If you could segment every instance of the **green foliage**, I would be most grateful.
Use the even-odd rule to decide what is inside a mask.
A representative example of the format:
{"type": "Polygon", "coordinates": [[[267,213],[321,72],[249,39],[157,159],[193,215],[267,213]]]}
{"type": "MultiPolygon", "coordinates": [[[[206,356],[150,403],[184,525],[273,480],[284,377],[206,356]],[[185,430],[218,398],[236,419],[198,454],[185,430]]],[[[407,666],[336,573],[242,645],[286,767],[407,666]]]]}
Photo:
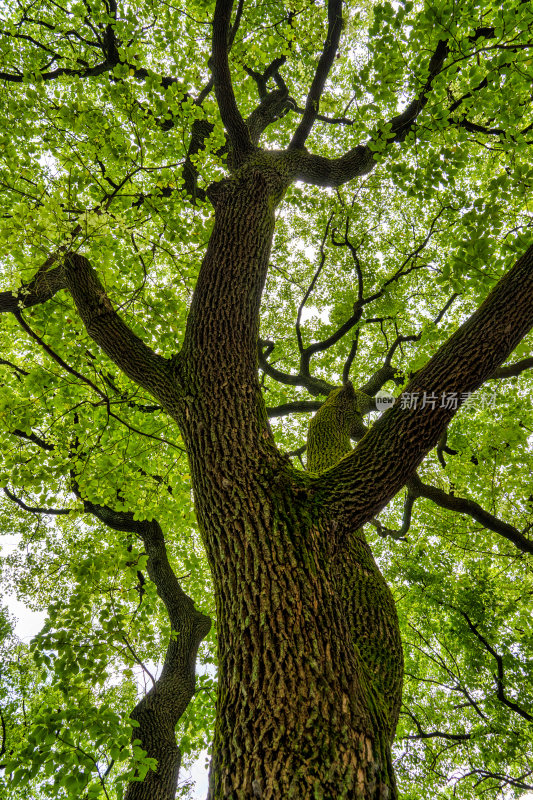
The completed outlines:
{"type": "MultiPolygon", "coordinates": [[[[397,378],[384,387],[398,394],[407,376],[421,367],[477,305],[531,239],[531,39],[533,16],[529,2],[395,3],[345,3],[343,40],[320,103],[320,114],[347,122],[317,121],[307,145],[310,152],[333,158],[369,139],[378,165],[368,176],[334,191],[296,183],[288,189],[278,220],[261,315],[261,338],[276,343],[268,360],[284,373],[297,374],[300,355],[295,324],[300,307],[302,346],[327,340],[353,315],[362,273],[365,299],[375,295],[346,335],[313,355],[310,374],[332,385],[341,384],[344,365],[358,342],[348,375],[357,389],[380,367],[398,336],[403,337],[392,358],[397,378]],[[447,67],[433,80],[425,107],[404,141],[394,144],[391,121],[426,84],[430,57],[443,37],[451,41],[447,67]],[[495,30],[488,40],[474,35],[480,27],[495,30]],[[301,305],[320,264],[322,268],[305,303],[301,305]],[[459,295],[438,320],[453,293],[459,295]]],[[[12,315],[0,315],[0,481],[11,492],[0,500],[0,528],[17,543],[2,559],[4,585],[31,608],[47,611],[46,625],[29,647],[14,638],[8,617],[0,617],[2,676],[0,705],[6,730],[2,796],[6,798],[121,798],[128,778],[141,779],[154,765],[136,742],[129,714],[161,664],[171,631],[153,584],[146,578],[146,557],[137,538],[110,530],[85,514],[84,501],[160,521],[172,567],[196,606],[214,615],[209,571],[195,520],[187,458],[178,430],[148,395],[123,375],[89,338],[66,291],[23,312],[33,339],[12,315]]],[[[212,228],[211,208],[202,191],[228,172],[224,131],[213,93],[196,102],[208,79],[213,2],[188,2],[185,9],[149,0],[111,16],[109,3],[63,5],[44,0],[30,19],[22,3],[6,1],[0,9],[1,71],[18,79],[0,79],[0,233],[2,288],[17,289],[60,247],[87,255],[120,313],[133,330],[165,357],[179,351],[198,271],[212,228]],[[85,75],[103,61],[101,41],[109,25],[119,43],[120,59],[111,70],[85,75]],[[212,124],[201,149],[187,156],[194,121],[212,124]],[[197,174],[198,198],[191,204],[182,168],[189,160],[197,174]]],[[[397,744],[398,779],[405,798],[519,797],[526,790],[533,745],[531,722],[498,697],[497,659],[480,637],[501,657],[505,698],[532,716],[531,565],[513,545],[467,518],[419,500],[406,543],[374,536],[373,547],[398,602],[406,653],[405,702],[397,744]]],[[[496,402],[463,409],[450,427],[446,468],[431,454],[421,474],[425,481],[472,499],[528,535],[533,523],[531,494],[532,378],[527,374],[495,384],[496,402]]],[[[262,72],[275,56],[286,58],[281,73],[296,107],[302,108],[322,48],[326,13],[323,5],[303,0],[289,4],[247,2],[230,56],[235,92],[243,117],[254,111],[259,99],[250,70],[262,72]]],[[[213,634],[199,651],[204,673],[177,731],[188,764],[210,743],[216,668],[213,634]]],[[[279,447],[292,452],[305,443],[309,414],[295,415],[271,422],[279,447]]],[[[311,399],[305,384],[295,387],[261,374],[266,406],[311,399]]],[[[300,115],[292,110],[266,129],[260,145],[273,149],[286,147],[300,115]]],[[[400,528],[403,497],[396,497],[380,519],[390,528],[400,528]]],[[[530,354],[531,336],[517,348],[515,361],[530,354]]]]}

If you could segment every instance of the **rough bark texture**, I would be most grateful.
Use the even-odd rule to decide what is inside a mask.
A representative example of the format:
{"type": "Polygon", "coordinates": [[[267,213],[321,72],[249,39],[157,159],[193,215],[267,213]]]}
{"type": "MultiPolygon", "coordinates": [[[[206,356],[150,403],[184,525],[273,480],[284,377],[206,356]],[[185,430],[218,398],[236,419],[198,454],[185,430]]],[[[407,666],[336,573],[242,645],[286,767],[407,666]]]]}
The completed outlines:
{"type": "MultiPolygon", "coordinates": [[[[209,800],[263,798],[392,800],[397,796],[389,753],[399,709],[402,673],[401,648],[393,599],[374,561],[361,529],[414,474],[417,466],[442,435],[455,411],[437,403],[442,393],[473,391],[492,376],[533,324],[533,247],[502,279],[480,309],[414,377],[407,391],[436,397],[436,408],[393,407],[367,433],[360,417],[367,401],[394,374],[389,359],[356,396],[350,386],[334,390],[312,423],[309,440],[309,474],[295,471],[274,446],[257,377],[259,307],[274,229],[274,211],[289,183],[297,180],[334,188],[374,170],[377,150],[403,141],[420,115],[455,43],[439,40],[419,81],[419,93],[372,138],[331,159],[305,149],[343,32],[341,0],[328,0],[328,30],[301,118],[287,151],[260,150],[261,133],[294,104],[278,71],[284,60],[275,59],[262,75],[248,71],[258,83],[261,102],[244,120],[234,93],[228,55],[245,7],[240,1],[233,18],[233,0],[216,0],[212,24],[211,78],[195,102],[199,107],[213,86],[226,140],[227,164],[232,176],[206,190],[197,186],[198,171],[193,158],[203,147],[215,123],[196,119],[182,176],[192,202],[207,195],[215,208],[215,224],[193,298],[182,352],[170,360],[157,355],[121,320],[88,258],[70,251],[52,255],[22,290],[0,292],[0,312],[14,313],[23,327],[63,368],[70,369],[26,324],[22,312],[66,289],[90,337],[131,380],[151,393],[180,427],[189,454],[198,518],[214,578],[219,634],[219,690],[209,800]],[[275,77],[278,88],[268,94],[267,81],[275,77]],[[361,440],[350,450],[349,434],[361,440]]],[[[133,712],[144,748],[158,761],[158,771],[129,787],[126,800],[174,800],[180,757],[173,730],[194,690],[194,659],[209,622],[183,593],[167,560],[163,535],[156,522],[135,522],[133,516],[85,503],[86,510],[117,530],[135,531],[148,553],[148,569],[179,638],[170,641],[161,678],[133,712]]],[[[41,79],[98,76],[120,64],[122,43],[109,23],[94,66],[43,68],[41,79]]],[[[316,396],[334,387],[309,374],[310,356],[328,343],[301,348],[300,375],[285,375],[269,364],[261,348],[262,367],[268,375],[290,385],[301,385],[316,396]]],[[[519,534],[491,519],[493,528],[529,552],[519,534]]],[[[464,500],[460,509],[487,523],[487,513],[464,500]]],[[[494,28],[474,29],[469,41],[494,38],[494,28]]],[[[5,81],[23,83],[23,74],[0,72],[5,81]]],[[[135,66],[133,76],[142,81],[153,72],[135,66]]],[[[16,433],[48,448],[35,434],[16,433]]],[[[178,79],[162,76],[161,86],[170,86],[178,79]]],[[[436,497],[447,508],[453,502],[441,494],[436,497]]],[[[102,394],[88,378],[69,370],[102,394]]],[[[345,332],[357,322],[353,315],[345,332]]]]}
{"type": "MultiPolygon", "coordinates": [[[[0,294],[0,310],[20,314],[23,307],[46,301],[63,287],[71,293],[89,334],[127,375],[151,392],[180,426],[188,450],[199,522],[213,574],[217,607],[219,644],[219,690],[209,800],[261,798],[354,798],[390,800],[396,796],[389,747],[396,723],[401,682],[401,655],[393,602],[360,529],[406,483],[453,416],[453,409],[395,407],[384,415],[349,453],[348,432],[360,426],[359,404],[352,388],[337,390],[322,412],[331,441],[313,423],[314,473],[296,472],[274,446],[257,377],[258,314],[274,227],[274,212],[302,154],[294,150],[287,157],[257,153],[230,178],[210,187],[209,196],[215,209],[215,224],[196,288],[181,353],[169,361],[157,355],[129,330],[116,312],[87,259],[67,253],[58,265],[49,260],[26,289],[0,294]]],[[[478,311],[413,379],[408,392],[470,392],[491,376],[533,324],[533,251],[531,247],[495,288],[478,311]]],[[[153,774],[129,789],[128,800],[171,800],[179,762],[173,727],[192,688],[193,648],[183,654],[171,644],[167,656],[175,671],[136,708],[145,749],[159,761],[159,784],[153,774]]],[[[191,642],[199,641],[207,623],[204,617],[202,631],[190,628],[191,642]]],[[[163,600],[173,620],[172,591],[163,600]]]]}
{"type": "Polygon", "coordinates": [[[186,409],[179,419],[190,456],[199,519],[214,577],[217,606],[219,653],[219,693],[209,798],[349,797],[393,798],[394,784],[388,750],[396,712],[390,712],[391,703],[373,673],[380,657],[371,638],[378,621],[369,617],[371,606],[390,609],[390,599],[364,540],[354,538],[349,574],[331,549],[336,520],[319,521],[321,511],[309,502],[309,478],[295,472],[274,448],[257,382],[257,332],[258,309],[267,267],[274,220],[273,211],[283,189],[283,177],[254,170],[210,190],[215,209],[215,225],[194,298],[184,346],[175,365],[177,380],[187,388],[186,409]],[[347,586],[355,575],[357,586],[347,586]]]}

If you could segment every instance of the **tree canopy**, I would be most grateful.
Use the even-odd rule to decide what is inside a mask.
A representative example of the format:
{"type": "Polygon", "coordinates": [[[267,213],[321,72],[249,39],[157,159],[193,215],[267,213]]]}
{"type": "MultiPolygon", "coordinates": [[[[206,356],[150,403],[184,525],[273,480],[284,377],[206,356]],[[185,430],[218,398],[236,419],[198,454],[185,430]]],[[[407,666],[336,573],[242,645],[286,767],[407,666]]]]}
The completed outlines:
{"type": "MultiPolygon", "coordinates": [[[[309,420],[337,387],[354,386],[349,433],[378,493],[372,502],[352,496],[348,522],[363,530],[396,602],[405,662],[403,698],[392,756],[401,798],[517,798],[533,788],[532,461],[532,282],[533,9],[527,1],[314,2],[153,2],[6,0],[0,8],[0,236],[1,248],[0,459],[2,531],[20,544],[2,559],[2,583],[30,608],[47,610],[47,622],[29,646],[16,639],[8,611],[2,616],[1,789],[4,798],[121,798],[158,768],[131,712],[144,697],[166,691],[175,710],[183,769],[211,746],[215,713],[218,620],[212,579],[213,545],[205,546],[200,466],[187,427],[195,412],[195,391],[183,390],[176,413],[166,366],[186,350],[198,376],[218,366],[203,355],[193,327],[204,318],[203,339],[220,335],[205,310],[210,302],[233,348],[250,349],[278,454],[306,488],[318,473],[324,498],[346,484],[351,460],[306,461],[309,420]],[[198,279],[227,180],[250,168],[249,197],[269,182],[273,163],[285,182],[273,201],[275,228],[257,330],[248,326],[246,286],[233,304],[217,290],[227,266],[198,279]],[[385,438],[402,411],[414,420],[424,408],[428,421],[426,460],[416,425],[385,438]],[[411,473],[395,483],[389,476],[404,459],[411,473]],[[457,368],[466,382],[464,392],[446,379],[457,368]],[[382,390],[396,396],[394,409],[383,413],[382,390]],[[467,320],[488,320],[482,336],[467,320]],[[196,685],[189,669],[199,647],[196,685]]],[[[243,427],[237,398],[220,452],[231,453],[243,427]]],[[[216,378],[222,391],[233,379],[232,368],[221,360],[216,378]]],[[[237,238],[268,224],[251,212],[237,238]]],[[[182,768],[177,797],[191,796],[182,768]]]]}

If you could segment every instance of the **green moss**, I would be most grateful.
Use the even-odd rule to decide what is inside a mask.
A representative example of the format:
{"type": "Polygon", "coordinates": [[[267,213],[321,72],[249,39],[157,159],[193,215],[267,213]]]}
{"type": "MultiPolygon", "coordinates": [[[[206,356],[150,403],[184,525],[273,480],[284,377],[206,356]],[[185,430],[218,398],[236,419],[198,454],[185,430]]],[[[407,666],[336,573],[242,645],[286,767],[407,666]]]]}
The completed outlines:
{"type": "MultiPolygon", "coordinates": [[[[366,697],[368,709],[377,729],[385,733],[384,741],[374,744],[379,748],[387,748],[396,726],[400,706],[403,668],[402,652],[395,606],[391,593],[377,566],[362,529],[345,533],[342,545],[331,565],[333,581],[347,618],[358,663],[361,686],[366,697]]],[[[332,467],[351,450],[350,435],[370,402],[370,398],[354,390],[351,383],[332,391],[309,425],[307,465],[310,471],[321,472],[332,467]]],[[[385,759],[387,752],[378,754],[385,759]]]]}
{"type": "Polygon", "coordinates": [[[361,422],[362,414],[369,409],[370,397],[353,389],[352,383],[348,383],[333,390],[311,421],[308,432],[307,451],[307,469],[312,472],[321,472],[333,466],[352,449],[350,438],[358,423],[361,422]]]}

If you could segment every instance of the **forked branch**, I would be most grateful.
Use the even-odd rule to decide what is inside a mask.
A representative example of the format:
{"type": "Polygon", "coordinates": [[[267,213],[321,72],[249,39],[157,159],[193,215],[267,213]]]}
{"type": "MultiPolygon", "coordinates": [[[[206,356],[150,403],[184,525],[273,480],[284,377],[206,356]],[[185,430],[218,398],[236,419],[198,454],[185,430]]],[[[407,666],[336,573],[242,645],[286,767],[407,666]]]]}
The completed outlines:
{"type": "Polygon", "coordinates": [[[230,40],[230,24],[233,0],[217,0],[213,20],[212,54],[211,63],[216,97],[223,124],[224,124],[237,159],[249,153],[253,149],[248,128],[238,108],[234,93],[229,65],[228,55],[230,40]]]}

